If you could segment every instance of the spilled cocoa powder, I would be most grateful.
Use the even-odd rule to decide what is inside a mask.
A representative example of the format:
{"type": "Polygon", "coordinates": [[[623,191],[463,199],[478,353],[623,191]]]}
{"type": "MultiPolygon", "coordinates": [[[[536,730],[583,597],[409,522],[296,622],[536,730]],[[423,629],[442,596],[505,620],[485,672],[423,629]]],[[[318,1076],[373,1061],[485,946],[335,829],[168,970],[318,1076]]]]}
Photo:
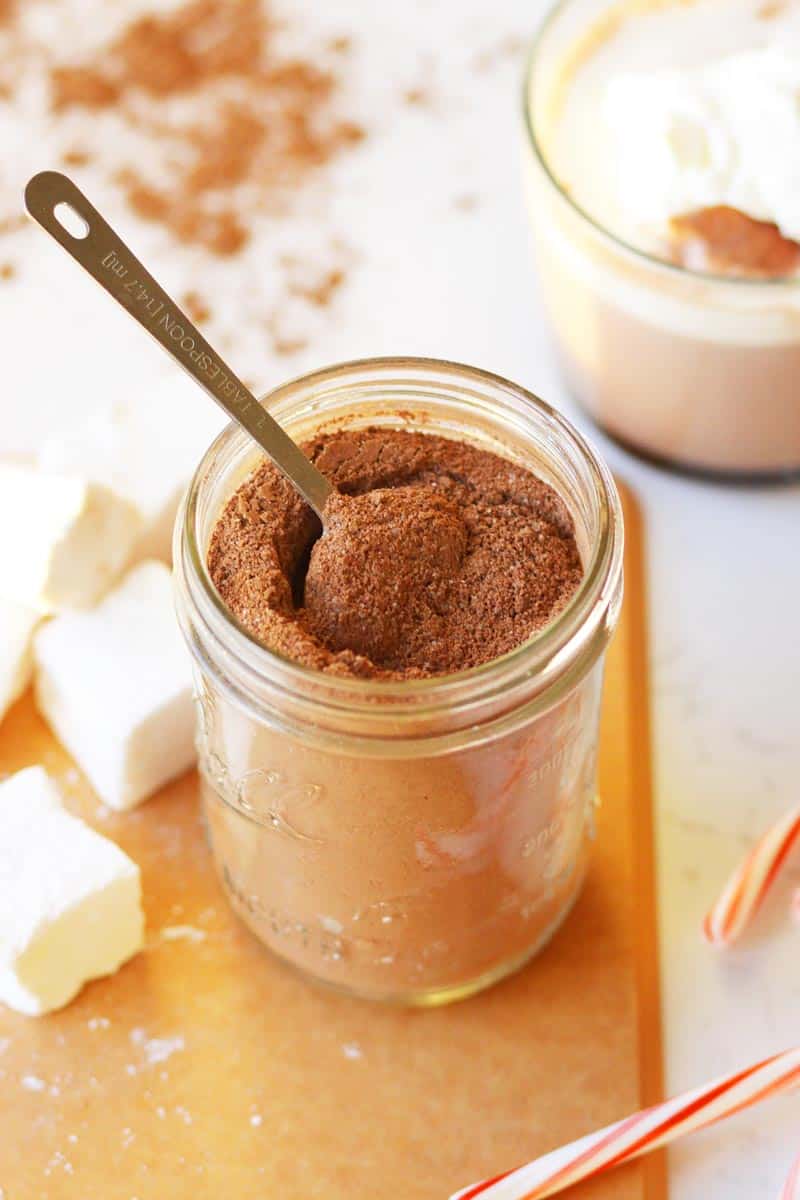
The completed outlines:
{"type": "Polygon", "coordinates": [[[317,520],[271,463],[263,463],[230,499],[214,530],[208,553],[209,572],[223,599],[244,627],[271,649],[306,666],[336,674],[397,679],[435,676],[478,666],[514,649],[551,620],[577,589],[583,572],[570,514],[554,490],[523,467],[474,446],[431,435],[404,431],[366,430],[320,435],[303,449],[337,489],[326,510],[326,533],[316,541],[317,520]]]}
{"type": "Polygon", "coordinates": [[[63,165],[70,166],[85,166],[91,161],[91,157],[88,152],[77,148],[65,150],[61,156],[63,165]]]}
{"type": "Polygon", "coordinates": [[[196,290],[189,290],[182,298],[183,307],[192,321],[197,324],[202,324],[208,321],[211,316],[211,309],[206,300],[196,290]]]}
{"type": "MultiPolygon", "coordinates": [[[[157,182],[145,176],[135,162],[116,174],[132,209],[143,219],[162,223],[182,242],[200,245],[218,255],[235,255],[249,239],[249,218],[257,212],[278,211],[313,172],[364,137],[362,126],[335,115],[332,101],[339,83],[335,72],[307,59],[282,59],[276,47],[276,28],[263,0],[192,0],[171,12],[140,17],[88,61],[53,64],[49,71],[52,110],[56,116],[74,108],[112,110],[133,127],[151,134],[170,148],[168,177],[157,182]],[[189,98],[204,102],[173,109],[167,102],[189,98]]],[[[334,53],[346,52],[346,41],[339,41],[334,53]]]]}
{"type": "MultiPolygon", "coordinates": [[[[188,0],[164,13],[153,0],[153,12],[134,19],[90,54],[68,53],[58,44],[44,39],[19,19],[23,7],[12,0],[0,0],[0,29],[5,37],[6,61],[0,64],[0,90],[13,102],[25,79],[38,74],[49,93],[53,133],[57,143],[63,127],[61,158],[67,167],[91,165],[114,180],[137,217],[164,227],[178,240],[221,257],[235,257],[247,244],[258,216],[280,216],[292,210],[300,193],[326,165],[364,138],[362,126],[339,113],[339,95],[350,42],[345,35],[291,57],[280,44],[283,27],[272,14],[269,0],[188,0]],[[75,141],[74,112],[84,110],[90,116],[111,113],[121,127],[108,163],[102,149],[87,150],[75,141]],[[128,131],[132,136],[129,162],[123,150],[128,131]]],[[[11,227],[1,213],[0,233],[11,227]]]]}

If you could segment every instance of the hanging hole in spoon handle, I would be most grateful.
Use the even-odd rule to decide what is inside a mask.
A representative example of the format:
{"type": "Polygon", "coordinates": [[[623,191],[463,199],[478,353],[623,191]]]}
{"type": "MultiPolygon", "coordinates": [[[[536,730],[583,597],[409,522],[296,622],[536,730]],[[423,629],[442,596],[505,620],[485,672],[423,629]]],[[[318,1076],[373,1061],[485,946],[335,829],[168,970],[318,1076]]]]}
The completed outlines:
{"type": "Polygon", "coordinates": [[[90,231],[88,223],[70,204],[62,201],[55,206],[53,213],[56,220],[71,237],[80,240],[88,237],[90,231]]]}
{"type": "Polygon", "coordinates": [[[173,299],[165,292],[73,182],[60,172],[46,171],[33,176],[25,188],[25,204],[30,215],[171,355],[240,426],[256,441],[320,517],[333,488],[197,330],[173,299]]]}

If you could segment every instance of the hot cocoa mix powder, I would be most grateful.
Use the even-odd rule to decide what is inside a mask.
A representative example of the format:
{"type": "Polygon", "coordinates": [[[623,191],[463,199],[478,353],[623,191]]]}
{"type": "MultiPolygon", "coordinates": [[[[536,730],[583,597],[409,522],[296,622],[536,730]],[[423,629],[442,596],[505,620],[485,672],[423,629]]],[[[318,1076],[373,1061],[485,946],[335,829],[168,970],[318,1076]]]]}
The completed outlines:
{"type": "Polygon", "coordinates": [[[364,430],[322,435],[302,448],[338,490],[327,506],[325,535],[316,542],[317,520],[276,468],[266,461],[233,495],[214,529],[208,555],[209,571],[220,595],[244,627],[271,649],[306,666],[337,674],[379,678],[420,678],[476,667],[513,649],[546,624],[563,608],[581,581],[582,569],[570,514],[554,490],[525,469],[477,447],[431,435],[400,431],[364,430]]]}

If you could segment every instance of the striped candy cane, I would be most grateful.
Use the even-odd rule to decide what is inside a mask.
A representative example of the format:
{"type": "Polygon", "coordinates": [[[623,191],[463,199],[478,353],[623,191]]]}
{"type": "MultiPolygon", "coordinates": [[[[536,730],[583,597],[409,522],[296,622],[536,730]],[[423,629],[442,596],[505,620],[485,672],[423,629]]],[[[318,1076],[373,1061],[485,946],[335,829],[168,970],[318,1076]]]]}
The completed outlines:
{"type": "Polygon", "coordinates": [[[742,934],[760,907],[800,835],[800,809],[795,809],[778,821],[761,839],[739,867],[734,871],[717,902],[705,917],[703,930],[708,942],[722,946],[731,944],[742,934]]]}
{"type": "MultiPolygon", "coordinates": [[[[800,1088],[800,1046],[688,1093],[645,1110],[556,1150],[522,1167],[463,1189],[451,1196],[451,1200],[539,1200],[556,1194],[581,1181],[733,1115],[765,1099],[800,1088]]],[[[795,1200],[795,1193],[790,1191],[784,1195],[795,1200]]]]}

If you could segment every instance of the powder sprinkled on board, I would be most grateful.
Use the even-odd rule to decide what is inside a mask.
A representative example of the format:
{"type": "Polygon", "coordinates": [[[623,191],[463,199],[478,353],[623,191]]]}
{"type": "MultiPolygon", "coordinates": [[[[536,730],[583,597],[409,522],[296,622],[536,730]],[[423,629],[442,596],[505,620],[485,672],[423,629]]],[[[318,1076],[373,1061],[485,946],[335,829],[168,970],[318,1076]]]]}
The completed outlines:
{"type": "Polygon", "coordinates": [[[184,924],[182,925],[171,925],[162,927],[158,935],[158,942],[163,942],[186,941],[192,943],[198,943],[206,940],[207,935],[206,931],[195,926],[184,924]]]}
{"type": "Polygon", "coordinates": [[[46,1084],[44,1080],[32,1074],[25,1074],[21,1080],[21,1084],[24,1089],[33,1092],[40,1092],[45,1090],[46,1084]]]}
{"type": "Polygon", "coordinates": [[[132,1030],[130,1036],[131,1042],[140,1048],[148,1065],[155,1065],[166,1061],[175,1053],[185,1050],[185,1042],[183,1036],[177,1035],[172,1037],[154,1038],[149,1038],[144,1029],[137,1027],[132,1030]]]}

